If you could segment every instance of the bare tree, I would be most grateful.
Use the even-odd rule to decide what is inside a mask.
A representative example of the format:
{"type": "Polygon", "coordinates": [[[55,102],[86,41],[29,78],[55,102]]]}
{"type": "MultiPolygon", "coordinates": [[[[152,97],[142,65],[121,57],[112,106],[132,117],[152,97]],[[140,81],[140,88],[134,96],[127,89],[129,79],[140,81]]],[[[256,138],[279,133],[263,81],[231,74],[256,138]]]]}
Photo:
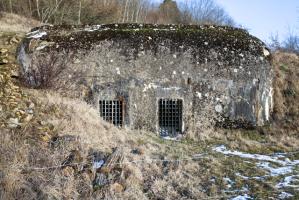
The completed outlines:
{"type": "Polygon", "coordinates": [[[204,23],[217,24],[225,24],[232,25],[233,21],[225,11],[212,0],[195,0],[185,1],[185,3],[178,3],[174,0],[165,0],[158,6],[152,6],[154,5],[151,0],[21,0],[0,0],[0,11],[11,12],[29,17],[32,17],[44,23],[61,24],[87,24],[110,23],[161,23],[165,24],[170,23],[176,24],[180,23],[189,24],[200,24],[204,23]]]}
{"type": "Polygon", "coordinates": [[[224,25],[228,25],[233,26],[234,22],[232,18],[228,15],[224,9],[217,4],[216,4],[214,0],[192,0],[190,1],[185,1],[185,2],[181,4],[181,6],[183,13],[187,13],[189,14],[185,15],[194,24],[211,24],[224,25]]]}
{"type": "Polygon", "coordinates": [[[294,53],[299,54],[299,35],[294,34],[293,32],[289,31],[289,32],[286,38],[281,42],[279,38],[278,34],[270,36],[270,41],[269,45],[273,51],[278,51],[276,50],[282,51],[294,53]]]}

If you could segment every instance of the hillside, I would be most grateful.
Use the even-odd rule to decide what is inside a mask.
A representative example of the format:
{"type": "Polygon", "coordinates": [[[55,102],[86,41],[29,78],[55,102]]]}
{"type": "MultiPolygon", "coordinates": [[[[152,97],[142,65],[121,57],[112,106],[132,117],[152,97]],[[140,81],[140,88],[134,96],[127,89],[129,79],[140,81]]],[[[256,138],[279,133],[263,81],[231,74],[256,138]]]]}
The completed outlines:
{"type": "Polygon", "coordinates": [[[101,120],[96,110],[82,100],[71,98],[55,91],[28,88],[22,85],[18,73],[18,66],[15,60],[15,54],[18,43],[25,34],[19,28],[5,32],[0,30],[0,135],[0,199],[183,199],[229,199],[237,197],[263,199],[299,199],[299,132],[299,56],[279,51],[273,54],[273,63],[275,74],[275,106],[271,125],[253,130],[211,129],[199,134],[197,138],[186,138],[179,141],[165,140],[152,133],[139,130],[119,129],[101,120]]]}

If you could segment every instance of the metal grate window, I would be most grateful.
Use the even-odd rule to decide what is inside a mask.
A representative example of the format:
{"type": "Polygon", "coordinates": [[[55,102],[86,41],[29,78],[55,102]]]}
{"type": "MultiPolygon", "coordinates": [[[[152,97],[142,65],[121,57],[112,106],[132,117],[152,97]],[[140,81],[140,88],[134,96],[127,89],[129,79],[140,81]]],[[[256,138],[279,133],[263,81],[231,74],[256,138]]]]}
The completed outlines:
{"type": "Polygon", "coordinates": [[[171,99],[160,99],[159,102],[159,127],[160,135],[163,136],[169,136],[173,137],[178,135],[176,134],[181,134],[182,132],[182,109],[183,105],[182,100],[176,99],[175,100],[171,99]]]}
{"type": "Polygon", "coordinates": [[[99,101],[100,113],[101,117],[105,120],[115,125],[116,126],[120,126],[120,128],[123,124],[123,101],[117,100],[101,100],[99,101]]]}

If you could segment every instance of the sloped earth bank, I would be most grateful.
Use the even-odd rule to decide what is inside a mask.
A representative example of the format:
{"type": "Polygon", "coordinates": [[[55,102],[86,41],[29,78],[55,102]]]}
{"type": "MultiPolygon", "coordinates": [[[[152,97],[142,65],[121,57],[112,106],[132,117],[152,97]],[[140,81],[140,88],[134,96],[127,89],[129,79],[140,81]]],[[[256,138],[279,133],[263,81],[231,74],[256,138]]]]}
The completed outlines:
{"type": "MultiPolygon", "coordinates": [[[[118,129],[98,118],[98,112],[79,99],[71,99],[50,91],[27,89],[18,84],[17,66],[14,62],[14,56],[15,48],[20,36],[12,33],[1,33],[0,98],[1,111],[0,132],[0,199],[184,199],[299,199],[299,161],[297,129],[296,124],[297,114],[293,112],[296,107],[285,113],[277,108],[277,114],[281,124],[287,119],[285,129],[276,124],[258,131],[239,130],[235,131],[227,130],[212,130],[201,134],[202,138],[197,141],[185,139],[178,141],[171,141],[160,138],[154,134],[136,130],[118,129]],[[277,132],[285,134],[275,134],[274,128],[277,132]]],[[[296,105],[297,89],[292,87],[293,83],[291,79],[285,87],[286,92],[281,94],[283,105],[288,108],[288,104],[296,105]]],[[[280,79],[297,73],[291,73],[293,63],[287,63],[287,68],[282,66],[280,79]]]]}

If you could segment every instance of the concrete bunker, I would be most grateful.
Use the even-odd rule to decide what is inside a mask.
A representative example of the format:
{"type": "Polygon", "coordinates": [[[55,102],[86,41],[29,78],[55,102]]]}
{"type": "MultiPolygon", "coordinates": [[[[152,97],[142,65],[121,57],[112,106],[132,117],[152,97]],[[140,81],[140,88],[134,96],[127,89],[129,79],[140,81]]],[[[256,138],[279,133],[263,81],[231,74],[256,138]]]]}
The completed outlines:
{"type": "Polygon", "coordinates": [[[271,55],[265,44],[242,29],[220,26],[162,25],[136,24],[111,24],[107,25],[83,26],[42,26],[31,31],[23,41],[18,50],[18,59],[21,65],[21,72],[28,84],[34,87],[40,87],[43,74],[39,66],[54,66],[64,68],[54,77],[56,85],[69,85],[67,89],[78,96],[82,96],[99,110],[99,114],[106,120],[117,126],[123,127],[140,128],[156,132],[164,136],[175,136],[191,132],[200,134],[202,130],[209,126],[236,127],[249,128],[263,125],[269,122],[273,106],[272,93],[272,80],[271,55]],[[53,56],[57,62],[53,64],[53,56]]]}

